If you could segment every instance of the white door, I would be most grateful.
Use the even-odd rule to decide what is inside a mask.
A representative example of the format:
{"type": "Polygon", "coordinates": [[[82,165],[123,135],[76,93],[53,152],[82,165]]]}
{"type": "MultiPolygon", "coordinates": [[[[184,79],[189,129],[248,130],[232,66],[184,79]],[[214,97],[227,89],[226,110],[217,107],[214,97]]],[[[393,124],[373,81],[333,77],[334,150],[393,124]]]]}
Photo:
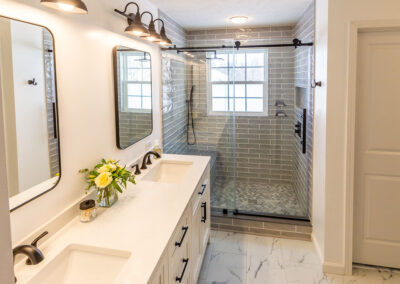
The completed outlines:
{"type": "Polygon", "coordinates": [[[400,268],[400,31],[377,31],[373,32],[364,32],[359,35],[357,76],[355,161],[354,230],[353,261],[359,263],[400,268]]]}

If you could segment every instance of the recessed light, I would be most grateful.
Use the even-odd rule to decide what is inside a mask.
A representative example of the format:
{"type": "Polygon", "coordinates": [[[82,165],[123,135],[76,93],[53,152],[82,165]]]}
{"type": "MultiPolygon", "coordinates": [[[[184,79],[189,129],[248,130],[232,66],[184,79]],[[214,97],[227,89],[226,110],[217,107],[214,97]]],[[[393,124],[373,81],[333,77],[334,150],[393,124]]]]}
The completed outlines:
{"type": "Polygon", "coordinates": [[[233,16],[235,17],[231,17],[230,20],[232,23],[237,24],[242,24],[247,22],[248,21],[248,17],[244,16],[233,16]]]}

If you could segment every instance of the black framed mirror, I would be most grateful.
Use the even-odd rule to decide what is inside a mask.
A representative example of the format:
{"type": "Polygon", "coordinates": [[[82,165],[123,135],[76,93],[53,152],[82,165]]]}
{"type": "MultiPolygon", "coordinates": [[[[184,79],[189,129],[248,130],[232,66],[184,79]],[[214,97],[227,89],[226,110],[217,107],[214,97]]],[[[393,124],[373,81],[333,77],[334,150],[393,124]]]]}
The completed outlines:
{"type": "Polygon", "coordinates": [[[152,81],[151,58],[150,53],[122,46],[116,46],[113,51],[114,63],[115,104],[116,122],[116,135],[117,147],[120,149],[125,149],[143,139],[151,134],[153,129],[152,108],[152,81]]]}
{"type": "Polygon", "coordinates": [[[0,185],[8,188],[10,211],[14,210],[54,188],[59,182],[61,175],[60,143],[58,121],[56,76],[54,39],[52,33],[46,27],[0,16],[0,118],[2,122],[0,128],[0,185]]]}

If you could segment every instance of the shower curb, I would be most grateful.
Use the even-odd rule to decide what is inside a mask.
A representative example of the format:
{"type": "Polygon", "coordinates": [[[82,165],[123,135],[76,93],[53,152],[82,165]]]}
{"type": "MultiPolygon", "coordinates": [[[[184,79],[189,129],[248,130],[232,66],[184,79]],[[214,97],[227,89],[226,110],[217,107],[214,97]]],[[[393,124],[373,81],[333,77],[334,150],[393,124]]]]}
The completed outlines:
{"type": "Polygon", "coordinates": [[[211,216],[211,226],[212,230],[227,231],[248,234],[264,236],[310,241],[311,241],[312,226],[309,222],[292,220],[270,220],[270,218],[263,218],[259,217],[255,220],[255,218],[249,219],[241,217],[221,216],[211,216]]]}

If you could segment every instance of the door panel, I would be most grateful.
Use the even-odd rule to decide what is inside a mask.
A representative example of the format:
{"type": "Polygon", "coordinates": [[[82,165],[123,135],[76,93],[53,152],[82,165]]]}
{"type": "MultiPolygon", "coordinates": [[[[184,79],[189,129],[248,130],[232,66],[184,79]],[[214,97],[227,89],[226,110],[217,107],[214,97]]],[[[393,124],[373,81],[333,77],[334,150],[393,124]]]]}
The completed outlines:
{"type": "Polygon", "coordinates": [[[400,31],[382,31],[360,33],[359,38],[357,76],[355,165],[354,230],[353,261],[360,263],[400,268],[400,142],[400,79],[400,31]]]}

